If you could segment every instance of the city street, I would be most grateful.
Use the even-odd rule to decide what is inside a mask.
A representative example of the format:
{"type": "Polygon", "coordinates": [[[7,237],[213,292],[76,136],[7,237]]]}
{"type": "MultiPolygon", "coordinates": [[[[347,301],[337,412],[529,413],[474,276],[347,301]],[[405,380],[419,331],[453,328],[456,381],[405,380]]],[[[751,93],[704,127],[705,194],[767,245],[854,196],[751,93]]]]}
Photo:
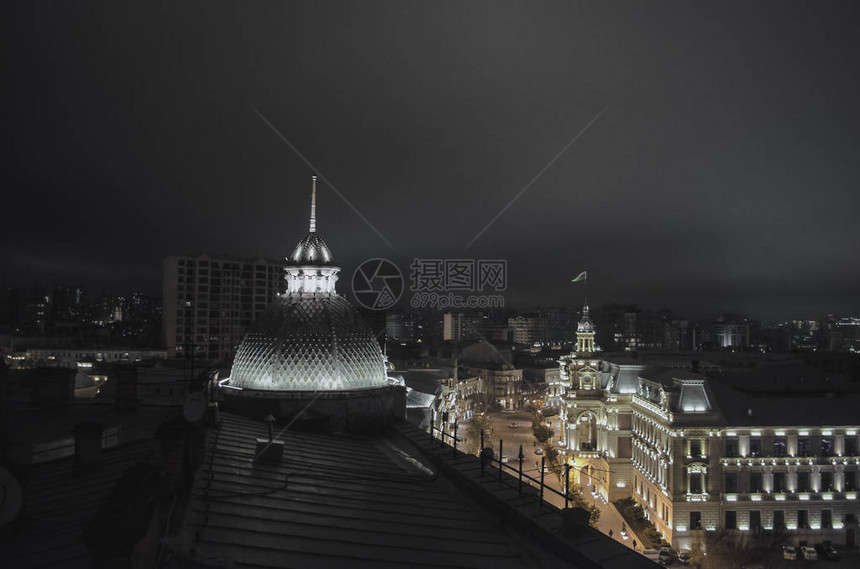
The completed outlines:
{"type": "MultiPolygon", "coordinates": [[[[491,447],[497,456],[499,451],[499,439],[503,444],[503,455],[508,458],[507,464],[516,470],[518,466],[517,459],[520,445],[522,445],[524,458],[523,465],[523,473],[536,479],[540,478],[539,468],[542,456],[534,452],[543,446],[535,440],[532,429],[532,414],[525,411],[497,412],[488,414],[489,427],[484,439],[485,447],[491,447]]],[[[597,505],[601,513],[596,529],[609,536],[611,530],[614,539],[632,548],[635,540],[637,550],[642,551],[642,540],[627,528],[627,540],[621,534],[624,520],[613,505],[594,499],[588,491],[584,496],[587,503],[597,505]]],[[[562,482],[549,468],[544,478],[544,484],[562,493],[562,482]]],[[[546,501],[559,508],[564,508],[564,498],[551,492],[546,492],[544,496],[546,501]]],[[[546,419],[556,433],[550,441],[555,441],[558,429],[558,416],[546,419]]],[[[463,429],[464,437],[469,430],[463,429]]]]}

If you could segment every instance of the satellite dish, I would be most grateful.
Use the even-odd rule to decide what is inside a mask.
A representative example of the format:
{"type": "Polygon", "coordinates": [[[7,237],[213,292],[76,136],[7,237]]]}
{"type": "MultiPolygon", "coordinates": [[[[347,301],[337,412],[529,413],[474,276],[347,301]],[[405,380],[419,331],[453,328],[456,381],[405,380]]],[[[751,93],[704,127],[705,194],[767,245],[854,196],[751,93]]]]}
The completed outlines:
{"type": "Polygon", "coordinates": [[[23,494],[22,489],[16,478],[6,469],[0,466],[0,526],[3,526],[15,519],[21,508],[23,500],[23,494]]]}
{"type": "Polygon", "coordinates": [[[208,402],[203,392],[193,392],[187,396],[183,405],[183,414],[185,419],[190,423],[195,424],[203,420],[208,408],[208,402]]]}

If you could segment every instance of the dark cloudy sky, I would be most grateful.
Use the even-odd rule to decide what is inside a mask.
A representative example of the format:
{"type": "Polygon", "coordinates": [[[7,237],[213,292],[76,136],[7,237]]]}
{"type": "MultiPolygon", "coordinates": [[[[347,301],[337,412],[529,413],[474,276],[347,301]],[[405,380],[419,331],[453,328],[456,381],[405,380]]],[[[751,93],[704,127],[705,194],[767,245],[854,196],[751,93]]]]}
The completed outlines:
{"type": "Polygon", "coordinates": [[[389,257],[405,268],[412,257],[505,258],[509,263],[509,305],[580,303],[583,290],[569,280],[587,268],[592,303],[613,300],[695,314],[733,310],[768,319],[816,316],[829,312],[860,315],[860,196],[859,13],[854,2],[235,2],[105,3],[29,2],[5,9],[3,125],[11,165],[3,170],[3,228],[0,246],[0,279],[81,282],[92,290],[159,290],[163,256],[196,252],[283,257],[306,230],[310,169],[256,114],[256,107],[392,244],[394,251],[324,184],[320,189],[318,226],[348,274],[366,257],[389,257]],[[466,244],[607,105],[601,118],[467,250],[466,244]]]}

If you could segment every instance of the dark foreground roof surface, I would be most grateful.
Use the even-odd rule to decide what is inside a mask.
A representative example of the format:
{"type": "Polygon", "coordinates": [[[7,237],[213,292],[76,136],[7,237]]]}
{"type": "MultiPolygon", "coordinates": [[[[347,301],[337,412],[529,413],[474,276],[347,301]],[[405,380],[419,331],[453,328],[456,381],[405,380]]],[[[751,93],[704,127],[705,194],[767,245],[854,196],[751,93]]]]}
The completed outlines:
{"type": "MultiPolygon", "coordinates": [[[[607,567],[655,567],[651,562],[587,527],[578,533],[581,546],[608,563],[582,562],[580,555],[566,556],[564,548],[543,547],[539,539],[510,520],[517,516],[516,491],[500,487],[510,498],[498,498],[513,513],[509,516],[484,506],[473,496],[482,490],[462,475],[466,470],[480,468],[476,457],[459,454],[433,443],[426,434],[404,421],[389,435],[372,437],[287,431],[277,438],[285,443],[281,462],[252,462],[258,438],[267,438],[265,423],[224,412],[219,428],[208,431],[203,465],[197,475],[174,547],[173,567],[212,566],[249,567],[607,567]],[[419,446],[428,445],[452,457],[447,465],[440,468],[419,446]]],[[[558,539],[553,533],[562,525],[560,511],[546,504],[540,511],[533,497],[531,501],[538,534],[558,539]]]]}
{"type": "Polygon", "coordinates": [[[22,483],[24,495],[23,508],[15,527],[3,533],[0,542],[0,568],[40,568],[89,569],[93,567],[92,556],[82,538],[83,533],[114,488],[116,483],[128,468],[141,463],[161,464],[161,447],[155,439],[149,439],[103,451],[102,466],[95,470],[82,470],[76,466],[73,457],[33,466],[22,483]]]}

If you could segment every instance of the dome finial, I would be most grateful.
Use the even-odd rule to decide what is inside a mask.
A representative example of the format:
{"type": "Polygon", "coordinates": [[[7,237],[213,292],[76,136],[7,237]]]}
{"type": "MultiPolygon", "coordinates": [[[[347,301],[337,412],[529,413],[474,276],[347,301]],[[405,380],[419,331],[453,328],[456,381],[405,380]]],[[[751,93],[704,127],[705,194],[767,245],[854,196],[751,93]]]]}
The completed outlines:
{"type": "Polygon", "coordinates": [[[312,188],[311,209],[309,231],[312,233],[314,233],[316,229],[316,185],[317,176],[313,174],[312,179],[312,188]]]}

